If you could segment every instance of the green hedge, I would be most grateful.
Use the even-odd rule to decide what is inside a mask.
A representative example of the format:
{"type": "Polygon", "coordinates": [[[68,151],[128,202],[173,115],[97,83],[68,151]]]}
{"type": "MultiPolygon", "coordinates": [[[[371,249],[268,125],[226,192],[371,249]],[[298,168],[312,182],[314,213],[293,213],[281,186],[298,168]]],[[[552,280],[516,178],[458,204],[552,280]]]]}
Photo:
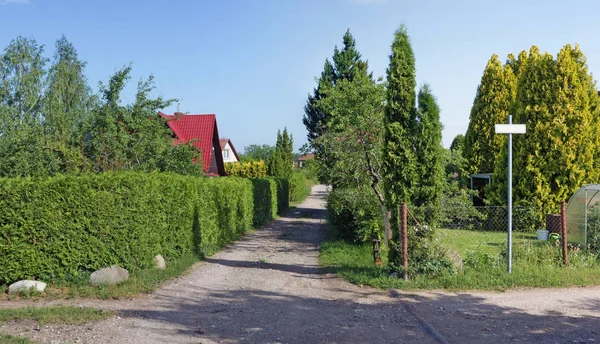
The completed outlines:
{"type": "Polygon", "coordinates": [[[310,194],[310,190],[307,185],[307,179],[304,173],[300,172],[294,172],[291,177],[289,186],[290,190],[290,194],[289,198],[290,202],[301,202],[310,194]]]}
{"type": "Polygon", "coordinates": [[[288,205],[281,195],[287,191],[287,183],[281,180],[229,178],[200,178],[171,174],[126,172],[128,173],[73,176],[59,176],[43,179],[21,178],[0,180],[0,284],[28,278],[59,279],[85,271],[91,271],[117,263],[131,272],[152,266],[154,256],[159,253],[171,260],[195,252],[201,255],[210,255],[231,241],[237,239],[252,226],[264,223],[275,217],[275,208],[280,214],[288,205]]]}

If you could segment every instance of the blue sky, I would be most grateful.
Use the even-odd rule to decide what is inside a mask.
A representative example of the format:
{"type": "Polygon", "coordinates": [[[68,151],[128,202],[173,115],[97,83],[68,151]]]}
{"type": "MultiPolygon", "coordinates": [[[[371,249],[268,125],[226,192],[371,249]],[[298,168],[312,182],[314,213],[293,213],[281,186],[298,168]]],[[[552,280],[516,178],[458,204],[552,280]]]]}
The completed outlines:
{"type": "Polygon", "coordinates": [[[408,27],[415,54],[418,84],[429,83],[440,103],[444,145],[448,147],[455,135],[466,132],[471,105],[486,62],[494,52],[504,60],[508,53],[517,53],[534,45],[555,55],[563,45],[578,43],[588,59],[589,70],[596,75],[600,68],[600,27],[597,23],[600,3],[593,1],[478,1],[324,0],[182,0],[162,1],[0,0],[0,47],[4,47],[18,35],[34,38],[46,47],[46,56],[52,56],[55,41],[63,34],[75,45],[82,60],[88,63],[86,71],[90,85],[96,90],[98,81],[106,81],[113,72],[129,62],[133,63],[132,82],[124,97],[127,102],[132,100],[137,80],[154,74],[158,94],[171,98],[179,98],[182,112],[217,114],[220,136],[230,138],[239,151],[249,144],[274,144],[277,130],[286,127],[293,133],[295,150],[306,142],[306,132],[302,123],[303,107],[326,58],[331,56],[335,45],[341,46],[343,33],[349,28],[356,39],[358,48],[376,76],[384,76],[394,31],[403,23],[408,27]]]}

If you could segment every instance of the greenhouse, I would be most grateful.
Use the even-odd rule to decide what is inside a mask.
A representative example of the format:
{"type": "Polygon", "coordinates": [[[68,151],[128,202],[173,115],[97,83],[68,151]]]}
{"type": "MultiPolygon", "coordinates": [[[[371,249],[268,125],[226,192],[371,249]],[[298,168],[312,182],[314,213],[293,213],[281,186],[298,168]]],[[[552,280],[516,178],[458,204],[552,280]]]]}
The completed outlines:
{"type": "Polygon", "coordinates": [[[592,249],[596,250],[600,248],[600,184],[591,184],[582,187],[574,193],[568,203],[566,211],[567,223],[567,239],[570,244],[577,244],[583,247],[587,247],[589,245],[592,249]]]}

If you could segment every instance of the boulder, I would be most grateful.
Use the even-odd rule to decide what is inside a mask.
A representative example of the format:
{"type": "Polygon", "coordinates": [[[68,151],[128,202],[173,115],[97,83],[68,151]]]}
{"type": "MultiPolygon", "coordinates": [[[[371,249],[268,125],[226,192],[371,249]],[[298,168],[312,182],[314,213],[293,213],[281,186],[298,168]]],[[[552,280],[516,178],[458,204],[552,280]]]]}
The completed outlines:
{"type": "Polygon", "coordinates": [[[11,294],[21,292],[19,291],[32,290],[42,292],[44,291],[46,287],[46,283],[38,281],[30,280],[22,280],[11,284],[8,288],[8,293],[11,294]]]}
{"type": "Polygon", "coordinates": [[[129,276],[129,274],[127,270],[117,265],[113,265],[113,266],[106,268],[101,269],[96,271],[91,274],[90,279],[90,283],[95,284],[115,284],[127,280],[129,276]]]}
{"type": "Polygon", "coordinates": [[[154,258],[154,262],[155,268],[162,270],[163,270],[166,268],[166,264],[164,258],[161,256],[163,255],[156,255],[154,258]]]}

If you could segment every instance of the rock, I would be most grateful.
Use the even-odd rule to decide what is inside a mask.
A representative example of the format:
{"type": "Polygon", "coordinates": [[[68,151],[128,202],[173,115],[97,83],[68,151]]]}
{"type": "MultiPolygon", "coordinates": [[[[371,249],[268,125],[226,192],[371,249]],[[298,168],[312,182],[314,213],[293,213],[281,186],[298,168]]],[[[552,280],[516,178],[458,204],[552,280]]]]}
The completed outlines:
{"type": "Polygon", "coordinates": [[[448,250],[447,252],[447,256],[453,264],[456,269],[459,270],[463,270],[463,262],[462,258],[459,253],[453,250],[448,250]]]}
{"type": "Polygon", "coordinates": [[[39,292],[43,292],[44,291],[46,287],[46,283],[38,281],[28,280],[22,280],[11,284],[8,288],[8,293],[10,294],[17,293],[21,291],[30,290],[34,290],[39,292]]]}
{"type": "Polygon", "coordinates": [[[164,258],[161,256],[163,255],[156,255],[154,258],[155,269],[156,268],[162,270],[163,270],[166,268],[166,264],[164,258]]]}
{"type": "Polygon", "coordinates": [[[90,283],[95,284],[115,284],[127,280],[129,276],[129,274],[127,270],[117,265],[113,265],[113,266],[106,268],[101,269],[96,271],[91,274],[90,279],[90,283]]]}

